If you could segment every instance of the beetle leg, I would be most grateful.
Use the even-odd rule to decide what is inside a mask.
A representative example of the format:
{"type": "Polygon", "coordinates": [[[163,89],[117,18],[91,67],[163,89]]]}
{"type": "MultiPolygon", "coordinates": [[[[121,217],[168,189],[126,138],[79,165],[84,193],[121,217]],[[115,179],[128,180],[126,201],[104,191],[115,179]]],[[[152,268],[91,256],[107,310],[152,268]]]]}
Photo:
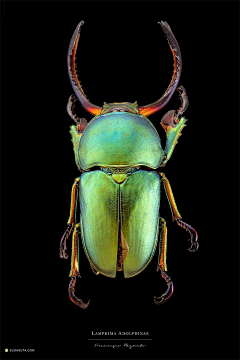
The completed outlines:
{"type": "Polygon", "coordinates": [[[69,296],[70,298],[73,303],[82,308],[85,309],[87,308],[90,302],[90,300],[89,299],[87,303],[85,303],[80,299],[75,296],[75,291],[76,277],[81,277],[79,271],[78,255],[79,249],[79,239],[80,225],[79,223],[75,225],[75,226],[72,239],[72,253],[71,270],[69,275],[71,278],[71,280],[69,284],[69,290],[68,288],[69,296]]]}
{"type": "Polygon", "coordinates": [[[188,240],[191,240],[191,246],[188,250],[191,252],[195,252],[198,249],[199,245],[198,241],[198,236],[196,230],[192,227],[186,223],[181,220],[182,219],[177,219],[176,221],[178,225],[182,227],[187,231],[190,233],[191,237],[192,238],[188,240]]]}
{"type": "Polygon", "coordinates": [[[182,227],[191,234],[191,246],[188,250],[192,252],[194,252],[198,249],[199,245],[198,240],[198,236],[196,230],[192,227],[186,223],[181,220],[182,218],[177,208],[173,194],[170,184],[164,173],[160,173],[160,177],[162,182],[163,182],[165,190],[169,203],[172,214],[173,221],[176,221],[178,225],[182,227]]]}
{"type": "MultiPolygon", "coordinates": [[[[160,297],[158,297],[154,296],[154,302],[158,305],[165,303],[165,301],[169,299],[171,296],[173,292],[173,283],[171,279],[164,270],[161,270],[161,275],[165,280],[167,284],[168,288],[166,292],[160,297]]],[[[159,268],[156,270],[158,271],[161,269],[159,268]]]]}
{"type": "Polygon", "coordinates": [[[90,302],[90,300],[89,299],[87,303],[85,303],[80,299],[75,296],[75,292],[76,276],[80,277],[80,274],[76,274],[78,275],[71,277],[71,280],[69,286],[68,293],[69,291],[69,296],[72,302],[83,309],[86,309],[88,306],[90,302]]]}
{"type": "Polygon", "coordinates": [[[67,228],[61,240],[60,245],[60,258],[68,259],[68,256],[66,252],[67,247],[66,246],[66,241],[71,234],[73,228],[76,223],[76,212],[78,196],[78,189],[79,185],[80,177],[76,178],[74,183],[72,187],[71,198],[70,214],[67,225],[67,228]]]}
{"type": "Polygon", "coordinates": [[[158,263],[157,272],[161,269],[161,275],[165,280],[167,284],[168,288],[166,292],[160,297],[158,297],[154,296],[154,301],[157,305],[162,304],[168,299],[170,298],[173,292],[173,283],[170,277],[166,274],[167,268],[166,262],[167,254],[167,230],[166,221],[162,218],[160,218],[161,224],[160,242],[159,249],[159,259],[158,263]]]}
{"type": "Polygon", "coordinates": [[[60,243],[60,256],[59,254],[60,258],[62,258],[67,259],[68,257],[67,253],[66,252],[67,247],[66,246],[66,241],[70,235],[72,231],[73,227],[73,224],[68,224],[66,231],[65,231],[60,243]]]}

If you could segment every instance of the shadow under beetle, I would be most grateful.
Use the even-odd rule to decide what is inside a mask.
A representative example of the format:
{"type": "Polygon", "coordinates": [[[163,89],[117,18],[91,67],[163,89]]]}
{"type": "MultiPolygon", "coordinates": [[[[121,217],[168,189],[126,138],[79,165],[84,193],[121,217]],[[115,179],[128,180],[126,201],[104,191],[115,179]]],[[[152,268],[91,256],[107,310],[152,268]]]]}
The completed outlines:
{"type": "Polygon", "coordinates": [[[182,115],[188,105],[188,100],[185,89],[181,86],[177,89],[182,67],[182,61],[179,46],[169,26],[166,22],[159,23],[166,36],[173,55],[174,63],[174,71],[170,84],[161,98],[154,103],[144,106],[138,106],[137,102],[131,103],[104,103],[102,107],[95,106],[86,97],[76,74],[75,57],[83,21],[77,26],[71,40],[68,52],[68,70],[71,83],[76,96],[72,95],[68,100],[67,110],[72,119],[76,122],[76,126],[71,126],[71,132],[76,164],[81,173],[80,177],[76,178],[72,188],[70,214],[67,227],[60,244],[60,257],[66,259],[66,241],[73,230],[72,243],[72,254],[69,290],[70,299],[77,305],[84,309],[88,307],[90,300],[86,304],[75,296],[75,288],[76,278],[80,277],[78,259],[80,232],[84,249],[92,270],[96,275],[101,274],[112,278],[116,277],[116,271],[123,271],[125,278],[130,278],[142,272],[151,260],[155,252],[159,238],[159,254],[157,271],[161,270],[161,275],[167,283],[167,291],[160,297],[154,297],[155,304],[162,304],[173,294],[173,282],[166,272],[167,231],[166,222],[159,214],[161,187],[162,182],[168,199],[174,221],[190,233],[191,237],[191,246],[188,251],[194,251],[198,250],[197,233],[192,227],[181,220],[181,216],[177,208],[169,182],[164,173],[159,172],[159,168],[164,166],[171,156],[186,121],[182,115]],[[163,108],[171,98],[176,89],[180,92],[181,106],[177,111],[173,110],[169,111],[163,116],[161,123],[166,133],[166,145],[163,151],[158,133],[147,117],[163,108]],[[77,98],[86,110],[95,116],[88,124],[85,118],[79,118],[74,112],[74,108],[77,98]],[[80,223],[76,219],[76,212],[78,201],[80,202],[80,223]]]}

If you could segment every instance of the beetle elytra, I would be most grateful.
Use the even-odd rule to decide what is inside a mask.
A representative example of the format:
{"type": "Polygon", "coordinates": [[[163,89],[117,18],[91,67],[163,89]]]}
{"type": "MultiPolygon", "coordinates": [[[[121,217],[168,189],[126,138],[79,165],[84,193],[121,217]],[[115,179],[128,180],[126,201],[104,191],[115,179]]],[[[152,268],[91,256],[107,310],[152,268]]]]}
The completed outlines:
{"type": "Polygon", "coordinates": [[[66,249],[66,241],[72,232],[72,254],[69,290],[70,299],[77,305],[84,309],[88,307],[89,301],[85,303],[75,295],[75,288],[76,278],[80,277],[78,260],[80,232],[84,250],[94,274],[115,278],[117,271],[122,271],[126,279],[132,277],[143,271],[151,260],[156,250],[159,237],[159,253],[157,269],[165,280],[167,284],[167,291],[160,297],[153,296],[156,304],[162,304],[173,294],[173,283],[167,272],[166,258],[167,246],[167,231],[166,222],[160,215],[160,205],[161,183],[163,183],[174,221],[190,233],[191,237],[191,246],[189,251],[196,251],[198,247],[198,239],[196,230],[183,221],[177,208],[169,182],[164,173],[160,172],[160,168],[164,166],[170,158],[187,120],[182,116],[188,105],[188,100],[185,89],[178,85],[182,68],[182,61],[179,46],[169,26],[166,22],[159,23],[166,36],[173,55],[174,63],[174,72],[169,86],[161,98],[155,102],[145,106],[138,106],[137,102],[133,103],[104,103],[102,107],[96,106],[89,101],[84,93],[76,73],[75,57],[83,21],[77,26],[71,40],[68,52],[68,70],[71,83],[75,94],[70,97],[67,106],[67,111],[77,125],[71,126],[71,132],[76,164],[81,173],[80,177],[76,178],[72,189],[70,213],[67,227],[60,244],[60,258],[67,258],[66,249]],[[163,151],[159,135],[154,127],[147,117],[163,108],[170,100],[176,89],[180,92],[181,106],[177,111],[173,110],[167,112],[160,121],[166,133],[166,145],[163,151]],[[77,117],[74,111],[74,104],[78,100],[89,113],[96,116],[88,123],[85,119],[77,117]],[[80,220],[76,218],[77,204],[80,203],[80,220]]]}

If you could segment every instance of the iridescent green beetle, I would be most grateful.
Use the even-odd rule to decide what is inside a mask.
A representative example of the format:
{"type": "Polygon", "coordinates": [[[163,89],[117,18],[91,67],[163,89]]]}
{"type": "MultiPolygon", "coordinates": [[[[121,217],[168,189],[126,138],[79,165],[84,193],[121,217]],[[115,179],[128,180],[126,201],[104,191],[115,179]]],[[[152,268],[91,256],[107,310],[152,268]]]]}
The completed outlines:
{"type": "Polygon", "coordinates": [[[191,233],[191,244],[190,251],[196,251],[198,247],[196,231],[189,225],[183,222],[176,206],[170,185],[163,172],[159,172],[159,168],[164,166],[171,156],[186,121],[182,115],[188,105],[188,100],[184,87],[177,88],[181,72],[182,64],[180,49],[176,40],[168,24],[164,22],[159,23],[166,36],[174,58],[174,71],[170,85],[163,95],[158,101],[146,106],[138,106],[137,102],[133,103],[104,103],[103,107],[96,106],[89,102],[84,93],[77,76],[75,65],[75,56],[83,20],[77,27],[71,40],[68,53],[68,69],[71,83],[77,97],[70,96],[67,108],[69,114],[76,123],[71,129],[76,164],[81,173],[80,177],[75,180],[72,191],[70,214],[68,225],[60,244],[60,258],[67,258],[66,249],[66,241],[73,229],[72,256],[69,290],[70,299],[81,308],[88,308],[89,302],[85,303],[75,296],[75,289],[76,277],[80,277],[78,260],[79,244],[79,233],[81,233],[83,246],[93,272],[114,278],[117,271],[123,271],[125,279],[132,277],[143,271],[152,259],[156,249],[160,231],[159,258],[157,269],[166,281],[168,287],[166,292],[160,297],[154,297],[155,304],[163,304],[173,293],[173,282],[166,272],[167,268],[166,263],[167,229],[165,220],[159,216],[160,202],[160,185],[163,181],[174,221],[191,233]],[[158,133],[146,116],[150,115],[163,108],[171,98],[176,89],[180,92],[181,106],[178,111],[170,111],[161,119],[161,124],[166,132],[166,145],[163,151],[158,133]],[[77,98],[86,110],[95,116],[89,123],[84,119],[77,118],[73,110],[77,98]],[[78,200],[80,201],[80,223],[76,219],[76,212],[78,200]]]}

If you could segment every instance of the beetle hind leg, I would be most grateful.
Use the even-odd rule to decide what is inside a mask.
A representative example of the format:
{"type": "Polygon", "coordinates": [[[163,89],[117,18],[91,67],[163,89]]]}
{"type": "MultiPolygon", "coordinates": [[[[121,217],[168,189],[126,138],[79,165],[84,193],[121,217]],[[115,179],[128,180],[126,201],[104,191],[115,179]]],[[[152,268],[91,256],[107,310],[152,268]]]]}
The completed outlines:
{"type": "MultiPolygon", "coordinates": [[[[166,300],[170,298],[173,292],[173,283],[171,279],[164,270],[161,270],[161,276],[163,277],[167,284],[168,288],[166,292],[160,297],[158,297],[154,296],[154,302],[158,305],[165,303],[166,300]]],[[[157,271],[161,269],[159,267],[157,271]]]]}
{"type": "Polygon", "coordinates": [[[166,300],[170,298],[173,292],[173,283],[170,277],[166,274],[167,268],[166,262],[167,254],[167,230],[166,221],[162,218],[160,218],[161,224],[160,242],[159,251],[159,259],[158,263],[157,272],[161,269],[161,275],[164,279],[166,282],[168,287],[166,292],[160,297],[158,297],[154,296],[154,302],[158,305],[163,304],[166,300]]]}
{"type": "Polygon", "coordinates": [[[88,306],[90,302],[90,300],[89,299],[87,303],[85,303],[80,299],[75,296],[75,290],[76,278],[77,276],[80,277],[80,275],[79,273],[74,276],[71,277],[71,282],[70,280],[69,286],[68,293],[69,291],[69,296],[72,302],[83,309],[86,309],[88,306]]]}
{"type": "Polygon", "coordinates": [[[77,298],[75,294],[75,290],[76,278],[79,277],[80,279],[79,266],[78,256],[79,248],[79,241],[80,223],[76,224],[74,229],[72,241],[72,253],[71,270],[69,275],[71,278],[69,285],[69,289],[68,289],[70,300],[75,304],[83,309],[87,308],[90,302],[90,300],[89,299],[87,303],[84,303],[81,299],[77,298]]]}

